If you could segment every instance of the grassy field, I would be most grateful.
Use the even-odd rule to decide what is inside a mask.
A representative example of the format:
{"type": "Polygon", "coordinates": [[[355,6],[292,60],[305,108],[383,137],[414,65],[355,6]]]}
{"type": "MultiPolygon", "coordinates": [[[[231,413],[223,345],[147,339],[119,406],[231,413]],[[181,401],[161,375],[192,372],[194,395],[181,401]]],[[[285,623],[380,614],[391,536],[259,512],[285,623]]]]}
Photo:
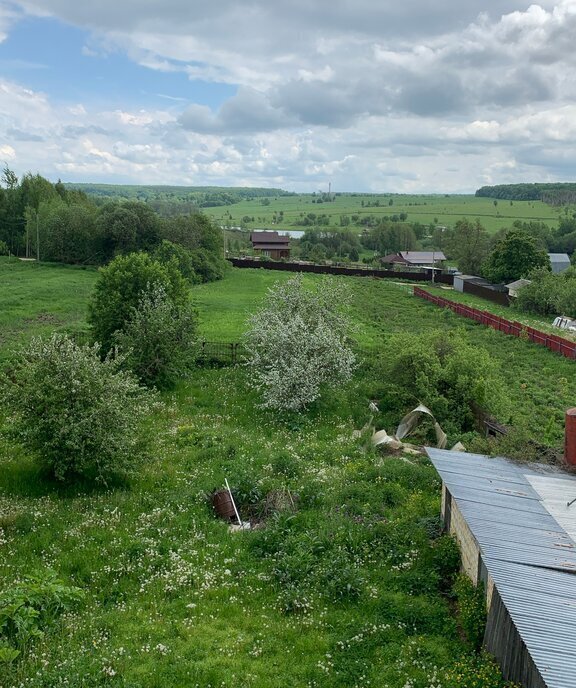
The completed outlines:
{"type": "Polygon", "coordinates": [[[222,225],[241,225],[243,217],[253,217],[254,221],[247,224],[247,228],[278,227],[285,229],[303,229],[303,218],[309,213],[326,214],[332,227],[340,227],[340,216],[345,215],[362,217],[368,215],[384,218],[406,212],[408,222],[419,222],[426,225],[431,223],[451,227],[461,218],[479,219],[489,232],[495,232],[504,227],[510,227],[515,220],[527,221],[532,220],[545,222],[552,226],[556,226],[561,209],[552,207],[539,201],[497,201],[496,206],[492,199],[467,195],[377,195],[343,194],[335,196],[334,202],[316,204],[317,196],[302,194],[299,195],[250,200],[231,205],[202,209],[222,225]],[[281,210],[284,218],[279,221],[281,210]]]}
{"type": "MultiPolygon", "coordinates": [[[[1,668],[0,687],[15,686],[234,687],[275,688],[282,686],[413,688],[500,688],[504,685],[485,659],[477,658],[463,636],[450,587],[455,568],[453,545],[439,533],[440,482],[424,457],[392,458],[369,451],[353,433],[368,420],[367,405],[389,382],[371,377],[366,362],[377,358],[394,332],[465,331],[475,344],[486,347],[501,366],[509,394],[510,417],[500,420],[526,424],[550,445],[561,443],[563,411],[576,397],[573,363],[532,345],[492,331],[412,297],[408,286],[366,278],[341,278],[351,287],[358,353],[363,361],[352,384],[331,394],[305,415],[283,419],[259,407],[243,367],[201,368],[164,399],[164,409],[150,421],[151,448],[131,484],[107,490],[64,489],[43,476],[35,461],[0,432],[0,595],[31,572],[45,577],[48,569],[85,592],[84,602],[46,627],[44,636],[34,639],[20,660],[1,668]],[[260,528],[232,534],[225,523],[215,518],[206,497],[228,477],[245,516],[260,528]]],[[[57,327],[80,327],[95,272],[1,262],[0,304],[3,332],[9,332],[1,351],[48,329],[51,316],[57,327]]],[[[203,337],[236,342],[244,330],[246,317],[259,303],[269,285],[288,276],[260,270],[231,270],[222,282],[193,288],[203,337]]],[[[400,416],[404,409],[383,409],[375,421],[379,428],[400,416]]]]}
{"type": "Polygon", "coordinates": [[[46,263],[38,265],[13,258],[0,257],[0,360],[12,345],[25,340],[33,335],[49,333],[56,330],[63,331],[78,329],[85,325],[87,300],[98,274],[95,268],[82,268],[46,263]]]}

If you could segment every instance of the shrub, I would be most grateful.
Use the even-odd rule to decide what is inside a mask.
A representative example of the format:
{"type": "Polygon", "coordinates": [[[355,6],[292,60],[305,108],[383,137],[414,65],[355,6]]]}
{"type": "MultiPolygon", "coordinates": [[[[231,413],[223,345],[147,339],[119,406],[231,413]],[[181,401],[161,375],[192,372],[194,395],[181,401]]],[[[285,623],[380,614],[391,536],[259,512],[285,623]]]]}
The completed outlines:
{"type": "Polygon", "coordinates": [[[83,599],[83,593],[79,588],[68,586],[56,578],[52,571],[42,576],[29,576],[0,595],[0,662],[11,662],[27,649],[35,638],[42,637],[44,628],[61,613],[69,610],[78,602],[83,599]]]}
{"type": "Polygon", "coordinates": [[[163,239],[159,246],[153,252],[152,257],[159,262],[163,264],[168,264],[174,260],[183,277],[191,284],[196,284],[201,282],[202,278],[195,272],[193,259],[190,251],[182,246],[163,239]]]}
{"type": "Polygon", "coordinates": [[[33,339],[29,346],[17,355],[14,367],[3,386],[3,398],[10,412],[9,423],[17,439],[45,462],[56,478],[62,480],[76,476],[103,483],[114,474],[127,474],[134,461],[140,421],[150,408],[150,396],[131,374],[121,371],[122,358],[100,360],[99,346],[79,346],[66,336],[55,334],[49,340],[33,339]]]}
{"type": "Polygon", "coordinates": [[[172,387],[179,378],[184,376],[191,369],[196,357],[196,339],[197,315],[189,303],[180,308],[170,300],[164,287],[159,284],[154,284],[149,291],[143,292],[137,308],[133,307],[130,318],[122,330],[118,330],[114,335],[113,341],[125,355],[126,366],[147,385],[153,385],[164,389],[172,387]]]}
{"type": "Polygon", "coordinates": [[[463,335],[436,331],[417,336],[400,334],[390,339],[381,363],[380,376],[391,383],[382,393],[388,397],[389,404],[398,414],[398,407],[407,409],[412,405],[424,402],[447,432],[460,432],[474,429],[476,421],[475,408],[479,407],[495,415],[503,414],[507,408],[507,400],[503,378],[495,362],[488,352],[480,347],[471,345],[463,335]]]}
{"type": "Polygon", "coordinates": [[[133,253],[126,256],[118,256],[107,266],[101,269],[89,306],[88,320],[91,326],[94,340],[100,343],[103,353],[107,353],[113,345],[114,333],[123,328],[132,315],[133,309],[137,308],[143,293],[149,290],[155,284],[163,287],[171,301],[178,307],[185,307],[189,297],[186,283],[174,262],[163,265],[152,259],[147,253],[133,253]]]}
{"type": "Polygon", "coordinates": [[[278,283],[270,289],[262,308],[250,318],[249,329],[246,335],[247,363],[251,369],[251,380],[254,387],[262,393],[264,407],[287,411],[301,411],[318,398],[324,389],[336,386],[350,379],[355,366],[355,357],[349,346],[347,338],[350,327],[348,319],[339,308],[345,300],[345,293],[331,280],[325,279],[313,289],[304,288],[302,275],[297,275],[283,284],[278,283]]]}

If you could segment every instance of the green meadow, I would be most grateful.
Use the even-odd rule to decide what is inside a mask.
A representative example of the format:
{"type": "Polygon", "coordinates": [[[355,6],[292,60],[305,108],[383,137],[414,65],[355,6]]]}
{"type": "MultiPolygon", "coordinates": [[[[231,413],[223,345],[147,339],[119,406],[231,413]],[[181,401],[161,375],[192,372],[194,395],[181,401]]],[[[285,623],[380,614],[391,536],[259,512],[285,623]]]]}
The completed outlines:
{"type": "Polygon", "coordinates": [[[561,209],[550,206],[540,201],[517,201],[497,200],[469,195],[410,195],[388,194],[368,195],[344,193],[333,195],[335,201],[317,203],[321,195],[304,194],[247,200],[231,205],[202,209],[221,225],[244,226],[248,228],[264,228],[300,229],[305,228],[305,217],[310,213],[328,215],[330,227],[340,227],[342,216],[358,216],[358,220],[351,219],[351,226],[361,227],[360,219],[370,214],[379,220],[406,213],[408,222],[452,227],[460,218],[479,219],[485,228],[492,233],[504,227],[510,227],[515,220],[545,222],[552,226],[556,226],[561,209]],[[255,219],[242,225],[245,217],[255,219]]]}
{"type": "MultiPolygon", "coordinates": [[[[501,367],[510,405],[503,421],[522,429],[552,449],[561,446],[563,412],[576,398],[574,363],[533,345],[493,331],[411,296],[410,285],[381,280],[342,277],[351,290],[355,345],[360,362],[354,380],[314,405],[306,414],[283,417],[260,408],[244,367],[200,367],[173,392],[163,394],[163,408],[148,422],[149,450],[139,458],[138,474],[129,483],[98,489],[59,485],[44,475],[34,458],[15,445],[0,423],[0,597],[32,573],[42,580],[52,571],[67,585],[77,586],[85,596],[75,607],[47,623],[16,659],[1,666],[0,687],[74,686],[280,688],[286,686],[410,688],[504,688],[504,682],[488,658],[477,654],[466,634],[474,594],[453,587],[459,563],[453,542],[439,531],[440,480],[423,455],[387,455],[374,451],[355,432],[369,421],[368,401],[382,399],[393,382],[377,376],[380,357],[392,355],[386,344],[393,333],[455,332],[486,348],[501,367]],[[243,515],[255,528],[236,533],[214,515],[208,496],[229,479],[243,515]]],[[[97,272],[63,267],[0,261],[1,355],[6,364],[11,349],[53,329],[77,331],[85,328],[86,303],[97,272]]],[[[221,282],[193,287],[192,298],[199,311],[201,336],[212,341],[238,341],[269,286],[290,276],[258,270],[230,269],[221,282]]],[[[372,420],[376,427],[392,430],[406,409],[382,407],[372,420]]]]}

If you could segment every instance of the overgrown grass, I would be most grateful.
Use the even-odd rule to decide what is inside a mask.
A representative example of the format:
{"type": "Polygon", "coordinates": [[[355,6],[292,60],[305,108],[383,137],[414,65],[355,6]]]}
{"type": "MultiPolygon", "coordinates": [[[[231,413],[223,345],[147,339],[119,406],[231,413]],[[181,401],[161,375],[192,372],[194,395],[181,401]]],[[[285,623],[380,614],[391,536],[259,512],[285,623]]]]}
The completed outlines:
{"type": "MultiPolygon", "coordinates": [[[[353,435],[368,419],[367,401],[393,382],[374,378],[375,363],[392,332],[463,329],[501,361],[516,419],[529,419],[539,433],[548,421],[535,412],[548,404],[550,443],[559,441],[561,411],[575,392],[571,363],[524,342],[487,330],[410,296],[407,286],[369,279],[345,279],[352,291],[357,343],[365,360],[352,384],[313,406],[306,415],[281,418],[259,407],[243,368],[202,368],[165,399],[165,409],[150,421],[151,451],[132,483],[108,489],[63,488],[44,477],[26,454],[0,433],[0,593],[29,573],[55,571],[60,579],[84,591],[84,603],[54,619],[17,660],[2,667],[0,686],[123,686],[127,687],[236,686],[271,688],[282,686],[457,688],[504,685],[494,667],[465,642],[453,610],[452,581],[458,566],[453,543],[439,533],[440,480],[424,457],[392,457],[375,453],[353,435]],[[234,534],[214,516],[207,497],[229,479],[244,517],[260,527],[234,534]]],[[[290,277],[262,271],[232,270],[223,282],[194,288],[205,338],[235,341],[242,335],[245,319],[274,281],[290,277]]],[[[77,289],[75,302],[65,286],[68,273],[64,268],[61,295],[69,293],[68,311],[80,327],[84,304],[77,289]]],[[[17,308],[6,321],[14,333],[9,343],[42,329],[33,324],[20,327],[17,308]]],[[[24,301],[39,283],[25,275],[36,267],[26,265],[18,276],[24,301]]],[[[377,423],[399,418],[405,409],[383,409],[377,423]]]]}
{"type": "Polygon", "coordinates": [[[0,361],[9,348],[28,339],[32,336],[57,331],[74,330],[85,326],[86,308],[88,297],[96,280],[97,272],[95,268],[88,268],[46,263],[39,264],[23,262],[15,258],[0,257],[0,361]]]}

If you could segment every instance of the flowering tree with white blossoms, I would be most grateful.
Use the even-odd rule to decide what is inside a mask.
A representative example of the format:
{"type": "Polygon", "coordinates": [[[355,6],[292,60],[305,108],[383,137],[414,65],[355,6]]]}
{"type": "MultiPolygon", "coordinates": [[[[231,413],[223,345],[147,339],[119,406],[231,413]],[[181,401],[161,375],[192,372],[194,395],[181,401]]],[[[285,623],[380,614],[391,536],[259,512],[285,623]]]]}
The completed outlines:
{"type": "Polygon", "coordinates": [[[355,356],[350,347],[349,336],[351,325],[344,311],[348,298],[346,291],[342,285],[329,278],[305,287],[302,274],[298,274],[284,283],[277,283],[269,289],[262,308],[251,316],[245,341],[248,353],[247,362],[250,367],[252,385],[262,393],[264,407],[287,411],[300,411],[319,398],[324,389],[337,386],[351,378],[355,365],[355,356]]]}

